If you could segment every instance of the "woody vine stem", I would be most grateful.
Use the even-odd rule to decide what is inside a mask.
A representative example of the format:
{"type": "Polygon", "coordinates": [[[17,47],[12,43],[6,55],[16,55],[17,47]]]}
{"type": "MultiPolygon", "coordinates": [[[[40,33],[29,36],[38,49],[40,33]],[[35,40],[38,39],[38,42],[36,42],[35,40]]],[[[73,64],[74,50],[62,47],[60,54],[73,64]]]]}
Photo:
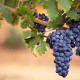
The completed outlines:
{"type": "MultiPolygon", "coordinates": [[[[36,23],[38,23],[45,26],[48,26],[49,23],[47,21],[43,21],[37,18],[36,19],[36,23]]],[[[16,10],[15,9],[4,5],[4,7],[9,9],[12,13],[16,13],[16,10]]],[[[68,28],[64,27],[61,29],[65,30],[68,28]]],[[[34,22],[35,22],[33,19],[31,20],[34,22]]],[[[22,19],[22,21],[23,21],[23,20],[22,19]]]]}

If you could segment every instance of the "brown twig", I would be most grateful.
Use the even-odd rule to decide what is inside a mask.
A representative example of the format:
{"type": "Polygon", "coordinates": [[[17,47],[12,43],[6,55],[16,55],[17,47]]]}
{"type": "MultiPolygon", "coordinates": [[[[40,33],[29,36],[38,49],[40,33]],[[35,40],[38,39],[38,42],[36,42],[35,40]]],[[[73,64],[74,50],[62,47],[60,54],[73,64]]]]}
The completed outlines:
{"type": "Polygon", "coordinates": [[[30,10],[32,8],[32,4],[33,4],[32,0],[31,0],[30,5],[30,10]]]}
{"type": "Polygon", "coordinates": [[[36,19],[36,23],[38,23],[45,26],[48,26],[49,23],[46,21],[41,20],[37,18],[36,19]]]}
{"type": "MultiPolygon", "coordinates": [[[[45,26],[48,26],[49,23],[46,21],[41,20],[37,18],[36,19],[36,23],[38,23],[45,26]]],[[[9,11],[10,9],[12,13],[16,13],[16,10],[10,7],[4,5],[4,7],[9,9],[9,11]]],[[[68,28],[64,27],[61,29],[65,30],[68,28]]],[[[31,20],[34,22],[35,22],[33,19],[31,20]]],[[[23,18],[22,23],[24,20],[23,18]]],[[[52,29],[55,30],[57,29],[52,29]]]]}
{"type": "Polygon", "coordinates": [[[10,9],[12,13],[16,13],[16,10],[15,9],[4,5],[4,7],[9,9],[9,11],[10,9]]]}
{"type": "Polygon", "coordinates": [[[19,0],[18,1],[18,9],[19,7],[19,0]]]}
{"type": "Polygon", "coordinates": [[[76,7],[76,9],[80,7],[80,0],[78,4],[76,7]]]}

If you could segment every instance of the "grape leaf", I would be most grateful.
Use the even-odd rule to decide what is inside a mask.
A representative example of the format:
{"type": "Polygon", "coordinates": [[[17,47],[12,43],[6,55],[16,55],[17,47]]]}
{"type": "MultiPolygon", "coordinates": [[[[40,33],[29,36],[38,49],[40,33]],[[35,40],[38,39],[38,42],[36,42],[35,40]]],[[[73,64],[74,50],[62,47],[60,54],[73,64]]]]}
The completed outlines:
{"type": "Polygon", "coordinates": [[[45,0],[43,3],[43,7],[46,9],[48,14],[51,19],[57,16],[58,15],[58,11],[57,2],[56,0],[46,0],[48,1],[45,0]]]}
{"type": "Polygon", "coordinates": [[[39,0],[32,0],[34,5],[34,6],[38,4],[39,2],[39,0]]]}
{"type": "Polygon", "coordinates": [[[58,16],[50,21],[48,27],[48,28],[59,29],[60,29],[65,22],[65,19],[66,15],[64,14],[63,16],[64,11],[59,11],[58,16]]]}
{"type": "Polygon", "coordinates": [[[39,3],[42,3],[46,0],[39,0],[39,3]]]}
{"type": "Polygon", "coordinates": [[[27,12],[26,11],[26,7],[22,5],[20,5],[19,8],[16,8],[17,14],[22,16],[26,14],[27,12]]]}
{"type": "Polygon", "coordinates": [[[32,38],[31,36],[32,40],[31,38],[30,41],[28,43],[28,48],[31,48],[31,53],[32,51],[34,55],[35,54],[34,49],[35,49],[35,45],[39,42],[41,42],[43,40],[41,36],[42,35],[37,34],[39,35],[37,35],[34,37],[32,38]]]}
{"type": "Polygon", "coordinates": [[[80,12],[80,9],[71,8],[71,9],[68,13],[67,11],[67,16],[70,17],[71,21],[72,19],[76,20],[80,20],[80,15],[76,13],[79,12],[80,12]]]}
{"type": "Polygon", "coordinates": [[[30,31],[26,30],[28,31],[23,31],[23,39],[27,39],[27,38],[36,36],[37,32],[37,29],[36,31],[35,29],[30,31]]]}
{"type": "Polygon", "coordinates": [[[34,12],[32,10],[28,9],[26,10],[27,11],[27,17],[25,17],[24,21],[21,23],[21,26],[23,28],[31,27],[32,26],[33,28],[34,22],[33,21],[36,21],[35,17],[33,16],[34,12]],[[32,20],[34,20],[32,21],[32,20]]]}
{"type": "Polygon", "coordinates": [[[59,4],[62,6],[63,10],[67,11],[66,12],[70,10],[72,2],[72,0],[59,0],[59,4]]]}
{"type": "Polygon", "coordinates": [[[38,4],[39,2],[39,0],[20,0],[20,1],[22,4],[27,6],[27,8],[32,8],[38,4]],[[32,1],[32,6],[31,4],[32,1]]]}
{"type": "Polygon", "coordinates": [[[35,16],[32,15],[34,14],[33,10],[29,9],[27,9],[27,15],[29,16],[36,22],[35,16]]]}
{"type": "Polygon", "coordinates": [[[35,55],[35,45],[37,45],[38,41],[40,43],[40,45],[36,47],[36,49],[40,56],[44,53],[45,53],[45,52],[47,50],[46,47],[49,47],[49,44],[46,43],[46,42],[44,42],[42,37],[42,33],[36,33],[36,32],[32,33],[32,31],[30,32],[30,31],[27,31],[27,36],[25,31],[25,35],[24,38],[27,44],[28,44],[28,48],[31,48],[31,52],[33,52],[34,55],[35,55]],[[31,37],[29,38],[29,37],[31,37]],[[29,33],[30,33],[30,34],[29,33]],[[35,34],[34,33],[35,33],[35,34]],[[34,36],[33,36],[34,35],[34,36]],[[26,39],[27,38],[27,39],[26,39]]]}
{"type": "Polygon", "coordinates": [[[34,47],[36,44],[42,40],[41,36],[37,35],[29,42],[28,47],[31,48],[29,47],[34,47]]]}
{"type": "Polygon", "coordinates": [[[19,16],[14,13],[12,13],[11,18],[12,24],[10,25],[16,26],[14,25],[18,25],[19,21],[19,16]]]}
{"type": "Polygon", "coordinates": [[[18,0],[5,0],[4,5],[14,8],[16,8],[18,5],[18,0]]]}
{"type": "Polygon", "coordinates": [[[33,32],[29,31],[23,31],[23,39],[25,39],[32,36],[33,34],[33,32]]]}
{"type": "Polygon", "coordinates": [[[7,22],[11,24],[12,23],[11,20],[11,15],[12,15],[11,11],[7,8],[5,8],[0,2],[0,11],[2,15],[6,20],[7,22]]]}
{"type": "Polygon", "coordinates": [[[28,43],[35,37],[32,37],[25,39],[25,43],[29,44],[28,43]]]}
{"type": "Polygon", "coordinates": [[[49,44],[43,41],[41,41],[40,45],[36,47],[36,49],[40,56],[46,52],[44,51],[47,51],[46,47],[49,47],[49,44]]]}
{"type": "Polygon", "coordinates": [[[31,17],[27,15],[24,20],[21,24],[21,28],[24,28],[22,29],[29,27],[29,26],[33,26],[34,24],[34,23],[31,19],[31,17]]]}

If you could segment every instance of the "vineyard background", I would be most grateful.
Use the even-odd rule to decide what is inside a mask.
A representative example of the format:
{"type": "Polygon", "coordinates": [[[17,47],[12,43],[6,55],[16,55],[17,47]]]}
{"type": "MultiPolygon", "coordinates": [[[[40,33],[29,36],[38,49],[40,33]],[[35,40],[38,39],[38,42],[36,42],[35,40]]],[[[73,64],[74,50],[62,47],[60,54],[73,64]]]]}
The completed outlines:
{"type": "MultiPolygon", "coordinates": [[[[36,51],[37,57],[35,57],[32,53],[31,55],[30,49],[27,49],[27,44],[25,48],[17,48],[13,49],[7,48],[2,45],[5,41],[8,33],[9,33],[9,31],[12,26],[8,24],[5,20],[3,20],[1,21],[0,36],[0,80],[64,80],[62,77],[58,76],[59,75],[55,73],[55,64],[53,63],[54,57],[52,56],[52,52],[54,52],[50,49],[49,48],[45,55],[43,55],[40,57],[37,53],[36,51]]],[[[65,79],[66,80],[79,80],[80,78],[80,60],[79,56],[76,56],[75,54],[71,57],[74,59],[72,59],[70,68],[68,76],[65,79]]],[[[43,13],[44,12],[47,16],[46,10],[44,10],[41,6],[37,6],[36,9],[37,9],[39,13],[43,13]]],[[[19,32],[20,36],[23,30],[20,27],[20,25],[14,27],[17,32],[19,32]]],[[[51,32],[47,32],[46,35],[47,35],[51,32]]],[[[74,54],[75,53],[75,49],[73,49],[74,54]]],[[[14,38],[13,39],[14,41],[14,38]]]]}

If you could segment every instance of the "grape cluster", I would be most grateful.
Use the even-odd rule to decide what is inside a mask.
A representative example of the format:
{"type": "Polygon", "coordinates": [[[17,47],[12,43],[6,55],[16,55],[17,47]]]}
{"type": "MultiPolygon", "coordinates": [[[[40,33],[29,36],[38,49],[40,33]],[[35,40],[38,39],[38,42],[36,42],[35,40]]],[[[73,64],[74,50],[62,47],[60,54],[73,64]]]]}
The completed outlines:
{"type": "MultiPolygon", "coordinates": [[[[32,27],[38,30],[38,32],[42,32],[42,35],[44,35],[45,30],[46,26],[39,24],[35,22],[34,23],[34,27],[32,27]]],[[[34,12],[33,16],[35,16],[35,17],[40,19],[44,21],[49,21],[49,19],[44,13],[40,14],[39,12],[39,16],[37,12],[34,12]]],[[[39,45],[39,42],[36,44],[39,45]]]]}
{"type": "Polygon", "coordinates": [[[79,46],[76,50],[76,55],[79,55],[80,57],[80,48],[79,46]]]}
{"type": "Polygon", "coordinates": [[[67,76],[69,70],[68,70],[70,66],[70,62],[72,59],[72,57],[71,57],[73,54],[72,50],[71,43],[74,42],[73,32],[71,31],[70,30],[70,29],[65,30],[67,31],[59,30],[55,31],[57,32],[53,32],[49,34],[49,40],[48,38],[46,42],[50,44],[51,50],[52,48],[54,52],[53,53],[53,54],[55,57],[54,63],[56,63],[56,74],[57,72],[60,76],[65,77],[67,76]]]}
{"type": "Polygon", "coordinates": [[[72,24],[70,21],[68,24],[71,30],[72,32],[73,30],[75,41],[75,43],[73,43],[74,47],[76,46],[77,47],[76,51],[76,55],[80,55],[80,22],[76,21],[72,21],[72,24]]]}
{"type": "Polygon", "coordinates": [[[80,12],[77,12],[77,14],[80,14],[80,12]]]}
{"type": "MultiPolygon", "coordinates": [[[[36,12],[32,15],[35,16],[37,18],[38,18],[44,21],[48,21],[50,19],[43,13],[38,15],[38,13],[36,12]]],[[[45,32],[45,30],[46,26],[36,23],[34,23],[34,27],[32,27],[38,30],[38,32],[45,32]]]]}

